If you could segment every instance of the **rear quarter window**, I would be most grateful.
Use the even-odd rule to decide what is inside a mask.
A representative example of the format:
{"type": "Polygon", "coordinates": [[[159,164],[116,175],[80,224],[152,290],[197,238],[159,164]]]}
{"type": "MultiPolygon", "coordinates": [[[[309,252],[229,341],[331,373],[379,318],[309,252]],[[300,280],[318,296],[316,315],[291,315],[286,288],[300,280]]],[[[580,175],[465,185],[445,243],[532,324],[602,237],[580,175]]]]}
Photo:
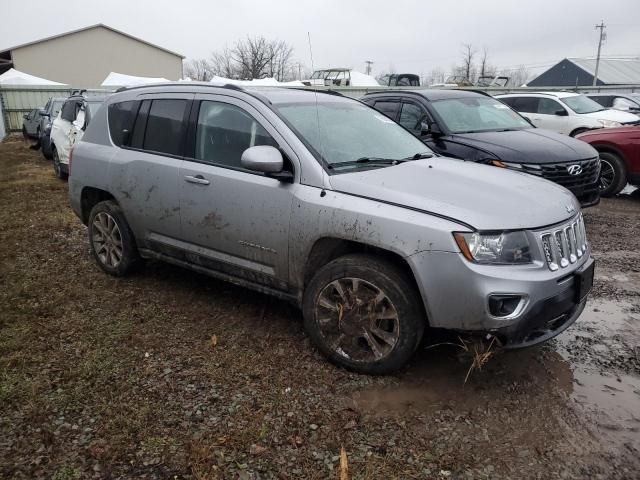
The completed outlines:
{"type": "Polygon", "coordinates": [[[108,108],[108,120],[110,136],[114,144],[118,146],[128,145],[131,134],[140,103],[139,101],[126,101],[117,103],[110,104],[108,108]]]}

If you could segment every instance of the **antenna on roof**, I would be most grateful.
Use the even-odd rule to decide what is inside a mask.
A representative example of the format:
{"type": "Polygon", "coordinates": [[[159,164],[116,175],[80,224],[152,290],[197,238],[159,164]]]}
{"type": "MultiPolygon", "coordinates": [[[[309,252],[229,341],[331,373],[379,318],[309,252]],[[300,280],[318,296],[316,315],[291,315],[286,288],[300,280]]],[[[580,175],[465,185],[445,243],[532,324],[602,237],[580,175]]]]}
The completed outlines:
{"type": "Polygon", "coordinates": [[[313,58],[311,42],[310,36],[310,32],[308,32],[308,39],[310,54],[311,63],[312,67],[312,70],[315,71],[313,58]]]}

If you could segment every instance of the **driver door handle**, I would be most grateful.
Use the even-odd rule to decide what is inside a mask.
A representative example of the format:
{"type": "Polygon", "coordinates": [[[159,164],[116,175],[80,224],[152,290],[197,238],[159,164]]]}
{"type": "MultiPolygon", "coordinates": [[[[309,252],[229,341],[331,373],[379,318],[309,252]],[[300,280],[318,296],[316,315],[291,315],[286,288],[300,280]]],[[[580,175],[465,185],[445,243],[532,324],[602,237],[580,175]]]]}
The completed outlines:
{"type": "Polygon", "coordinates": [[[205,185],[209,185],[210,181],[206,179],[201,175],[190,176],[188,175],[184,177],[187,182],[196,184],[205,185]]]}

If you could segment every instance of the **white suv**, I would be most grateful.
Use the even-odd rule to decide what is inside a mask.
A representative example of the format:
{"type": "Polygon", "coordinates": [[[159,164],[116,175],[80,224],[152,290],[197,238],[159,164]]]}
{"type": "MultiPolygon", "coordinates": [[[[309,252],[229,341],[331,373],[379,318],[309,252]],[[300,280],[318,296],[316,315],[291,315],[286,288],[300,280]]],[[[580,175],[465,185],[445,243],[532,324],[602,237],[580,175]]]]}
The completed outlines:
{"type": "Polygon", "coordinates": [[[527,118],[537,127],[573,136],[588,130],[606,127],[617,127],[628,124],[640,124],[640,118],[636,115],[606,108],[584,95],[568,92],[537,92],[535,93],[520,93],[496,95],[495,97],[508,105],[527,118]]]}
{"type": "Polygon", "coordinates": [[[52,122],[50,137],[54,171],[57,177],[64,180],[68,177],[69,154],[73,145],[81,139],[88,124],[92,116],[104,101],[105,97],[85,97],[81,92],[68,97],[62,106],[58,115],[52,122]]]}

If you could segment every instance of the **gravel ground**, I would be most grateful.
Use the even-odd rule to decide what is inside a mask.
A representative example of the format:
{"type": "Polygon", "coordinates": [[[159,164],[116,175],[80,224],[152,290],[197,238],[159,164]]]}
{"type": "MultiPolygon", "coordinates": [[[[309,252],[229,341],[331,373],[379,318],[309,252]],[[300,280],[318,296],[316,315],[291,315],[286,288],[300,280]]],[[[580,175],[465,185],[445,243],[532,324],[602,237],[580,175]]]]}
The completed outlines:
{"type": "Polygon", "coordinates": [[[135,275],[121,280],[106,276],[90,258],[85,228],[67,206],[66,183],[54,179],[51,164],[17,137],[0,144],[0,462],[0,478],[32,479],[137,478],[248,479],[337,478],[340,450],[346,451],[350,479],[513,478],[601,478],[636,479],[640,477],[640,256],[638,248],[640,197],[637,193],[605,201],[585,214],[597,264],[594,292],[582,319],[567,332],[543,347],[508,353],[496,352],[481,371],[475,371],[464,384],[471,359],[450,345],[421,350],[411,364],[396,376],[370,377],[348,373],[325,362],[310,346],[302,330],[300,312],[279,301],[164,264],[149,262],[135,275]]]}

